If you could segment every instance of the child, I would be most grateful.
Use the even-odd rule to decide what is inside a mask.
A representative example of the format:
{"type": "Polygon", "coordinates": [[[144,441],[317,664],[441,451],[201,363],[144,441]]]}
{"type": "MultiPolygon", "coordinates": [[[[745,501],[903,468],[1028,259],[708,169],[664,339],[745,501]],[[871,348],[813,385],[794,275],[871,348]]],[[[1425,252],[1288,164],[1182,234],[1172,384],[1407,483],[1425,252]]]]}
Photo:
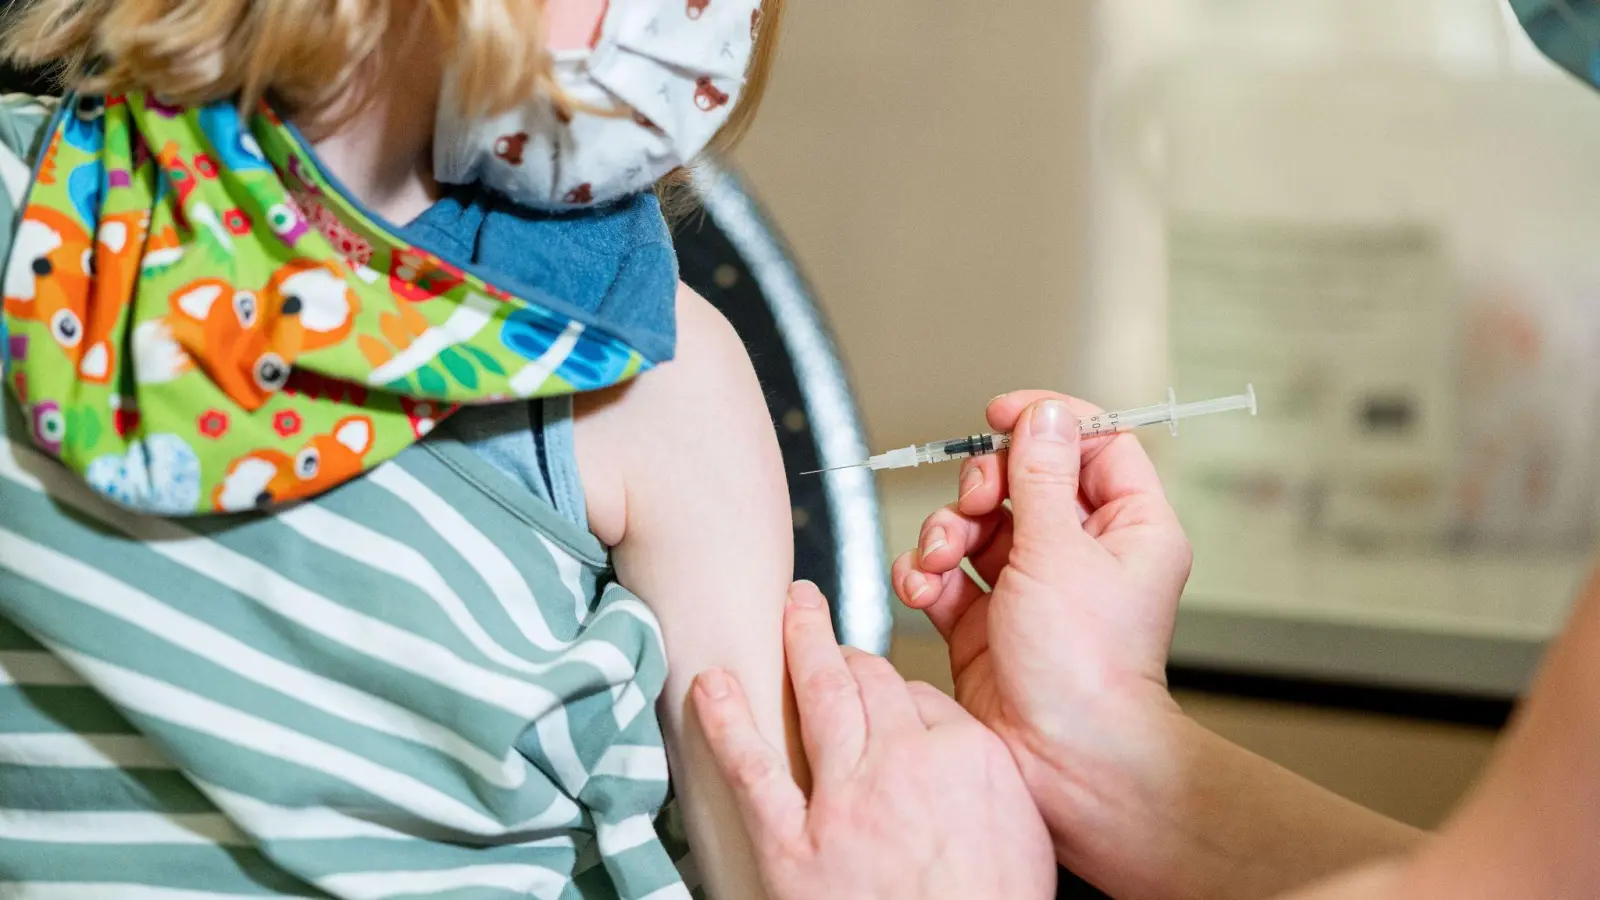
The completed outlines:
{"type": "Polygon", "coordinates": [[[770,62],[779,2],[745,0],[372,0],[32,0],[12,20],[6,46],[19,61],[63,65],[73,93],[54,117],[39,101],[10,99],[0,122],[0,177],[13,204],[5,279],[7,383],[0,477],[0,894],[101,897],[234,896],[682,897],[688,893],[660,830],[669,761],[698,864],[713,897],[760,896],[743,833],[684,707],[689,679],[711,665],[735,670],[754,695],[770,739],[786,739],[779,620],[792,562],[785,484],[764,403],[739,340],[714,311],[677,282],[670,245],[650,184],[749,118],[770,62]]]}

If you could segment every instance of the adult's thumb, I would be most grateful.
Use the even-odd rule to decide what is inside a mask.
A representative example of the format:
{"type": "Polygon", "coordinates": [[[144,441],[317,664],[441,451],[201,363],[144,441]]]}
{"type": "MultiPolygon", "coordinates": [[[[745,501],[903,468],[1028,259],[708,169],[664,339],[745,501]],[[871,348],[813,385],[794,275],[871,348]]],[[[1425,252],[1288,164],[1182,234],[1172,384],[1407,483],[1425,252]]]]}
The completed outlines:
{"type": "Polygon", "coordinates": [[[1081,458],[1077,419],[1069,406],[1061,400],[1047,399],[1035,403],[1025,410],[1012,431],[1009,455],[1008,481],[1015,526],[1017,550],[1036,548],[1044,553],[1083,536],[1078,501],[1081,458]]]}

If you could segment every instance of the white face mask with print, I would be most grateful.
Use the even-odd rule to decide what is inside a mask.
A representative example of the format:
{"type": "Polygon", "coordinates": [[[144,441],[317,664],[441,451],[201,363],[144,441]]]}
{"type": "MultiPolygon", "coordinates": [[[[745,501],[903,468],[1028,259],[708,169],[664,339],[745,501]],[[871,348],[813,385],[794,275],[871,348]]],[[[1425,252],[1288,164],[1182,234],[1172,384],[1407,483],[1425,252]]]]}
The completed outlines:
{"type": "Polygon", "coordinates": [[[445,184],[481,183],[523,205],[543,210],[572,209],[604,204],[645,189],[698,154],[727,119],[739,98],[759,22],[759,0],[609,0],[592,49],[556,52],[553,77],[579,109],[566,118],[547,96],[510,111],[481,119],[464,119],[441,103],[434,139],[434,176],[445,184]],[[585,111],[582,107],[618,111],[608,116],[585,111]]]}

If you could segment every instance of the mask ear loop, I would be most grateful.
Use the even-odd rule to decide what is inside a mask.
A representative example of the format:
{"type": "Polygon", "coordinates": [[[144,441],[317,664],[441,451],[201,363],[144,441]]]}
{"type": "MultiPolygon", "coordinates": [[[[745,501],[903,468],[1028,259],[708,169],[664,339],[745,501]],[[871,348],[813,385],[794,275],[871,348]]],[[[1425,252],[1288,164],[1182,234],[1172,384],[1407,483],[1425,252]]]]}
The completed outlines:
{"type": "Polygon", "coordinates": [[[608,109],[574,99],[570,95],[553,75],[553,61],[548,69],[540,75],[537,86],[550,101],[558,117],[563,124],[570,123],[577,113],[582,113],[607,118],[623,118],[636,114],[632,108],[618,102],[608,109]]]}
{"type": "MultiPolygon", "coordinates": [[[[536,89],[541,90],[550,100],[558,117],[563,124],[568,124],[578,112],[606,118],[620,118],[637,115],[636,110],[618,101],[608,109],[574,99],[560,83],[555,74],[555,57],[547,48],[543,53],[543,65],[536,81],[536,89]]],[[[597,23],[590,41],[591,48],[598,45],[602,36],[607,16],[610,12],[608,0],[605,12],[597,23]]]]}

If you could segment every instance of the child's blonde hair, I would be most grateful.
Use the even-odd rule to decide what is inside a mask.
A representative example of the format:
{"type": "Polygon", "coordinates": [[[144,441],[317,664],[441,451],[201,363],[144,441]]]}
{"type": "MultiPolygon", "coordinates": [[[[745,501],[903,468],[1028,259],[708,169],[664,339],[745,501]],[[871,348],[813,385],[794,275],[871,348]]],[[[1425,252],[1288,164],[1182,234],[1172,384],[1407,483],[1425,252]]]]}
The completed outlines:
{"type": "MultiPolygon", "coordinates": [[[[345,110],[352,92],[381,90],[383,68],[405,63],[382,55],[384,40],[417,3],[427,3],[444,47],[461,63],[455,101],[473,112],[494,113],[513,107],[542,90],[552,91],[550,53],[543,48],[543,0],[22,0],[6,22],[0,55],[27,67],[50,66],[68,89],[113,93],[139,89],[155,92],[171,101],[190,105],[235,96],[248,105],[266,95],[295,115],[313,116],[337,107],[345,110]]],[[[738,105],[713,143],[713,150],[727,149],[743,134],[763,96],[775,52],[784,0],[762,0],[756,49],[738,105]]]]}

